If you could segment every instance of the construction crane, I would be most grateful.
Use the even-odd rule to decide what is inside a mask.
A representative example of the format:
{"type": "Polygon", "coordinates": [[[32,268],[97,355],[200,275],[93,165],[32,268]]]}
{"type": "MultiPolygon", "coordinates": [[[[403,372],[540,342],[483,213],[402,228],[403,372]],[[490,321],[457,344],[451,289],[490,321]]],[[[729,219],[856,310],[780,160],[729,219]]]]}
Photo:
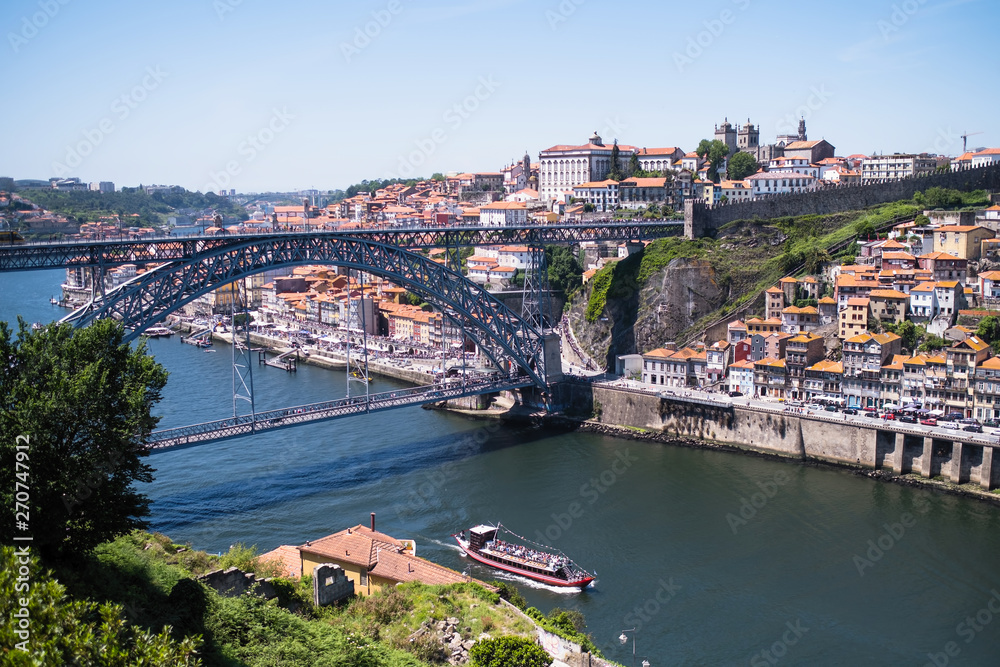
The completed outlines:
{"type": "Polygon", "coordinates": [[[972,136],[984,133],[981,131],[970,133],[965,133],[959,136],[963,139],[963,154],[967,152],[966,147],[967,137],[972,136]]]}

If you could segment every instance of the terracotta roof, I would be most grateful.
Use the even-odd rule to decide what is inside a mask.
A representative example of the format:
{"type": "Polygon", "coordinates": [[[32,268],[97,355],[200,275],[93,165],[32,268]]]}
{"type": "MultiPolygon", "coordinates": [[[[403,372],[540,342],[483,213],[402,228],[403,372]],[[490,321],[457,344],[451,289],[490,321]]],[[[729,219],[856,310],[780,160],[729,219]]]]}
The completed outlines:
{"type": "Polygon", "coordinates": [[[396,550],[403,548],[403,543],[388,535],[375,531],[360,524],[352,528],[349,528],[298,547],[299,551],[365,566],[370,569],[377,561],[379,549],[396,550]]]}
{"type": "Polygon", "coordinates": [[[1000,357],[992,357],[979,364],[979,368],[984,368],[994,370],[1000,370],[1000,357]]]}
{"type": "Polygon", "coordinates": [[[823,372],[843,373],[843,367],[842,363],[829,360],[822,360],[812,366],[807,368],[807,370],[811,370],[823,372]]]}
{"type": "Polygon", "coordinates": [[[877,289],[871,291],[870,296],[872,298],[885,298],[908,299],[908,295],[895,289],[877,289]]]}
{"type": "Polygon", "coordinates": [[[669,358],[673,355],[673,351],[668,350],[663,348],[658,348],[653,350],[642,355],[644,357],[669,358]]]}
{"type": "Polygon", "coordinates": [[[290,545],[282,545],[271,551],[263,554],[257,559],[261,562],[274,562],[278,563],[282,571],[282,575],[291,578],[300,578],[302,573],[301,570],[302,566],[300,553],[298,547],[290,545]]]}

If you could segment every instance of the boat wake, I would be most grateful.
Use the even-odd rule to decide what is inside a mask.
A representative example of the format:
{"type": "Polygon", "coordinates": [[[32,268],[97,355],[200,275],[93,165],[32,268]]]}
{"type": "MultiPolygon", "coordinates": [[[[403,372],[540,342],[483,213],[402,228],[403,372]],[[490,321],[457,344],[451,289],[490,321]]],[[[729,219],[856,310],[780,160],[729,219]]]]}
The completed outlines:
{"type": "MultiPolygon", "coordinates": [[[[573,587],[557,586],[546,584],[524,577],[503,571],[499,571],[490,569],[490,578],[526,586],[535,589],[544,590],[563,595],[574,595],[582,592],[581,589],[573,587]]],[[[593,587],[596,582],[592,582],[587,588],[593,587]]]]}

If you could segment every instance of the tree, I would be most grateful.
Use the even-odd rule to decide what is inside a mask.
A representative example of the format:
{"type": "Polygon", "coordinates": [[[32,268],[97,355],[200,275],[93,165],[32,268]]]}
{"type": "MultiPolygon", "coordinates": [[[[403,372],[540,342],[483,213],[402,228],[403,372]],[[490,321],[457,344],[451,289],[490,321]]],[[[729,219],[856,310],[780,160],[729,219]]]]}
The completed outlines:
{"type": "MultiPolygon", "coordinates": [[[[15,481],[27,481],[15,475],[14,459],[30,462],[30,490],[29,510],[33,543],[44,558],[70,557],[87,552],[99,543],[147,525],[143,518],[149,514],[149,499],[133,487],[134,482],[152,482],[152,468],[140,460],[148,454],[144,443],[160,418],[150,414],[167,380],[167,372],[146,353],[145,342],[132,347],[123,342],[124,328],[113,320],[101,320],[84,329],[75,330],[68,324],[52,324],[35,332],[21,319],[15,336],[5,321],[0,326],[0,437],[0,451],[6,464],[0,467],[2,507],[9,516],[15,517],[15,481]]],[[[2,540],[11,544],[13,521],[3,524],[2,540]]]]}
{"type": "Polygon", "coordinates": [[[709,162],[708,177],[715,183],[719,183],[719,169],[729,152],[729,146],[720,140],[712,140],[702,139],[698,145],[695,152],[700,157],[707,158],[709,162]]]}
{"type": "Polygon", "coordinates": [[[633,152],[631,156],[629,161],[628,174],[630,176],[639,176],[644,175],[639,162],[637,152],[633,152]]]}
{"type": "Polygon", "coordinates": [[[932,334],[926,336],[923,343],[920,345],[919,350],[925,352],[941,350],[947,344],[942,337],[932,334]]]}
{"type": "Polygon", "coordinates": [[[610,169],[607,178],[618,181],[622,180],[623,176],[620,169],[619,161],[620,151],[616,139],[613,144],[610,161],[610,169]]]}
{"type": "Polygon", "coordinates": [[[914,225],[918,227],[922,227],[926,226],[931,223],[929,217],[923,214],[920,214],[915,217],[914,221],[914,225]]]}
{"type": "Polygon", "coordinates": [[[976,331],[976,336],[985,342],[991,344],[1000,340],[1000,319],[996,316],[987,316],[981,320],[976,331]]]}
{"type": "Polygon", "coordinates": [[[436,172],[431,176],[431,180],[438,181],[443,181],[445,180],[445,176],[441,173],[440,172],[436,172]]]}
{"type": "Polygon", "coordinates": [[[552,290],[561,290],[568,294],[572,292],[581,286],[583,269],[577,258],[569,247],[552,245],[545,248],[549,284],[552,290]]]}
{"type": "Polygon", "coordinates": [[[753,156],[745,152],[738,152],[730,158],[727,164],[727,177],[731,180],[742,180],[756,173],[760,168],[760,166],[753,156]]]}
{"type": "Polygon", "coordinates": [[[926,334],[926,328],[916,325],[911,320],[906,320],[898,324],[887,322],[883,324],[885,331],[890,333],[894,333],[902,338],[901,344],[903,348],[911,351],[916,349],[917,344],[926,334]]]}
{"type": "Polygon", "coordinates": [[[552,664],[553,660],[545,651],[530,639],[508,635],[479,641],[469,651],[470,664],[474,667],[547,667],[552,664]]]}
{"type": "Polygon", "coordinates": [[[105,665],[109,667],[128,667],[139,664],[151,667],[196,666],[202,664],[197,655],[202,643],[199,636],[185,638],[178,642],[171,637],[171,629],[168,625],[158,635],[132,626],[123,619],[123,607],[115,604],[68,599],[64,587],[41,568],[36,557],[17,552],[13,547],[0,547],[0,602],[0,611],[5,619],[12,619],[0,626],[0,644],[4,647],[5,665],[59,664],[64,665],[105,665]],[[15,614],[26,613],[27,629],[19,631],[15,614]],[[25,568],[30,574],[19,580],[20,568],[25,568]],[[21,588],[25,579],[30,582],[30,588],[23,592],[21,588]]]}

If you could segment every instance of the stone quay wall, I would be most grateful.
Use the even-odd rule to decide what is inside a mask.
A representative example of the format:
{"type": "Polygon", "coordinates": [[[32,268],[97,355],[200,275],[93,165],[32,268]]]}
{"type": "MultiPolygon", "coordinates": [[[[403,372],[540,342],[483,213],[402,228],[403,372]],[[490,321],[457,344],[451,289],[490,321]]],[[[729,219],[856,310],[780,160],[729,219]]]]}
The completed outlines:
{"type": "Polygon", "coordinates": [[[577,382],[559,384],[558,399],[568,415],[589,416],[592,423],[635,429],[692,443],[705,442],[706,446],[724,446],[802,460],[811,460],[892,472],[896,474],[914,473],[926,478],[942,478],[954,484],[973,483],[988,491],[1000,486],[1000,457],[996,451],[1000,444],[989,441],[984,435],[959,432],[948,435],[897,422],[873,420],[871,424],[847,421],[842,413],[785,411],[783,407],[767,408],[735,404],[727,398],[705,399],[687,396],[679,389],[675,395],[577,382]]]}

